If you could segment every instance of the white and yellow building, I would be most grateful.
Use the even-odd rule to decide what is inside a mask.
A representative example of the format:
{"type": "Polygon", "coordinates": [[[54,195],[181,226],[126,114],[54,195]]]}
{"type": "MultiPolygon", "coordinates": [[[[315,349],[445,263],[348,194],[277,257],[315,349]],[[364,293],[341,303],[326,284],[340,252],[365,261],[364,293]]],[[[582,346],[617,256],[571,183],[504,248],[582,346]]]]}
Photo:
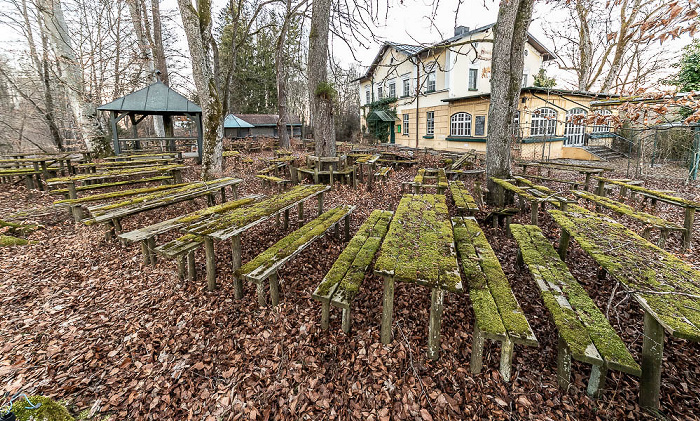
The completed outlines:
{"type": "MultiPolygon", "coordinates": [[[[407,146],[456,151],[470,149],[485,151],[490,90],[491,58],[493,31],[493,24],[471,30],[462,26],[455,28],[455,36],[434,45],[422,46],[392,43],[385,43],[364,75],[359,80],[362,125],[366,128],[372,104],[378,101],[389,102],[396,115],[391,135],[387,141],[407,146]]],[[[554,59],[554,54],[529,34],[525,49],[523,85],[513,132],[517,140],[514,144],[523,158],[549,157],[592,158],[583,148],[592,133],[606,133],[610,129],[604,125],[586,125],[578,115],[610,111],[591,111],[590,102],[601,98],[601,94],[533,87],[535,76],[545,61],[554,59]]]]}

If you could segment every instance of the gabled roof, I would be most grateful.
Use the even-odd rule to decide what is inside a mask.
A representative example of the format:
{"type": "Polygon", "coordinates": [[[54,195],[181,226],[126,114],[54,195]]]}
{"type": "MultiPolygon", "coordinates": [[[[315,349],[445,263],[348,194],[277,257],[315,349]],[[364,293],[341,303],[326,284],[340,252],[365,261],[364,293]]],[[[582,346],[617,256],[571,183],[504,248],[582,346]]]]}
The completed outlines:
{"type": "Polygon", "coordinates": [[[225,118],[224,123],[224,128],[250,128],[254,127],[253,125],[240,118],[239,118],[232,114],[228,114],[225,118]]]}
{"type": "MultiPolygon", "coordinates": [[[[279,119],[278,114],[230,114],[226,116],[224,123],[224,128],[242,128],[263,127],[276,126],[279,119]],[[246,124],[244,125],[235,125],[237,124],[246,124]]],[[[289,115],[289,125],[294,126],[301,126],[301,121],[297,115],[289,115]]]]}
{"type": "Polygon", "coordinates": [[[101,111],[124,111],[151,114],[171,114],[194,113],[202,113],[202,108],[171,88],[159,81],[99,107],[97,109],[101,111]]]}
{"type": "MultiPolygon", "coordinates": [[[[425,46],[420,46],[389,42],[385,42],[364,75],[356,79],[356,81],[368,80],[383,57],[387,49],[391,47],[404,54],[410,57],[438,48],[446,48],[450,45],[466,37],[472,36],[476,34],[484,32],[494,27],[496,23],[492,23],[469,31],[465,31],[461,33],[431,45],[425,46]]],[[[533,36],[528,31],[528,41],[542,56],[544,61],[548,61],[556,58],[556,55],[548,49],[533,36]]]]}
{"type": "MultiPolygon", "coordinates": [[[[554,88],[530,87],[521,88],[521,93],[543,94],[558,95],[556,96],[566,95],[593,98],[605,98],[618,97],[619,95],[574,90],[570,90],[554,88]]],[[[490,98],[490,93],[479,93],[481,94],[476,94],[459,97],[446,98],[440,101],[449,103],[463,100],[476,99],[485,99],[490,98]]],[[[592,100],[591,105],[595,104],[592,100]]]]}

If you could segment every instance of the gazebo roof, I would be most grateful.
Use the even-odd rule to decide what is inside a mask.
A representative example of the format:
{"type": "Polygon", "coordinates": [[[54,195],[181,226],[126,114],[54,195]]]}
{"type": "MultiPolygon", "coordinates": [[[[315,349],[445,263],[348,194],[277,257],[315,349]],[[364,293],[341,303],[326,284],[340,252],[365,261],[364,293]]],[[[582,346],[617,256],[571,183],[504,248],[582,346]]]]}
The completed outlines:
{"type": "Polygon", "coordinates": [[[185,97],[159,81],[144,88],[131,93],[99,107],[97,109],[101,111],[123,111],[150,114],[172,114],[195,113],[202,113],[202,108],[185,97]]]}

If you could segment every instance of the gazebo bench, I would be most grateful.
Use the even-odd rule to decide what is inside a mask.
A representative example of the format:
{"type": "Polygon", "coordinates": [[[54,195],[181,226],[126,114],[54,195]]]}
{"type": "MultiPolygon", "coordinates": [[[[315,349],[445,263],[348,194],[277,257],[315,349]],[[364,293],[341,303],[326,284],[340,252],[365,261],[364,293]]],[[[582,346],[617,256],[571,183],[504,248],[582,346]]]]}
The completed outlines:
{"type": "Polygon", "coordinates": [[[481,372],[485,338],[501,342],[500,374],[505,382],[510,380],[512,357],[515,344],[530,346],[538,346],[537,340],[524,314],[511,289],[510,285],[497,257],[493,251],[478,223],[473,217],[453,217],[452,221],[455,243],[465,276],[468,281],[470,297],[476,322],[475,321],[471,359],[471,372],[476,374],[481,372]]]}
{"type": "Polygon", "coordinates": [[[518,262],[527,265],[540,290],[543,301],[550,313],[558,332],[557,374],[559,387],[565,389],[570,385],[571,358],[593,366],[586,393],[593,397],[598,397],[604,387],[607,369],[614,369],[637,376],[641,376],[641,368],[635,361],[622,340],[612,327],[605,316],[569,271],[567,267],[538,226],[513,224],[510,229],[519,246],[518,262]]]}
{"type": "Polygon", "coordinates": [[[311,296],[322,303],[322,313],[321,326],[323,330],[328,330],[330,306],[342,308],[342,328],[345,333],[349,333],[351,322],[350,307],[359,290],[360,285],[364,279],[367,269],[371,263],[387,231],[394,212],[381,210],[374,210],[353,237],[311,296]]]}
{"type": "Polygon", "coordinates": [[[247,263],[241,266],[236,272],[236,277],[243,277],[247,280],[256,284],[258,302],[260,306],[265,306],[264,281],[269,278],[271,305],[276,306],[279,301],[279,282],[277,274],[278,269],[288,261],[294,257],[326,232],[338,224],[344,219],[345,223],[345,238],[349,237],[350,214],[356,206],[342,205],[327,211],[285,237],[247,263]]]}

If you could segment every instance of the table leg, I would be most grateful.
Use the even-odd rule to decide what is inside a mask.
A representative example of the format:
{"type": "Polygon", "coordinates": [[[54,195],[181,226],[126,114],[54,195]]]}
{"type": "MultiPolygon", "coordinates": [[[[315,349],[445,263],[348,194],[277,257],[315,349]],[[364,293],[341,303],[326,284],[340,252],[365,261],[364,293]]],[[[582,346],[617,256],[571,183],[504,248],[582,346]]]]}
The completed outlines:
{"type": "Polygon", "coordinates": [[[639,404],[643,408],[659,409],[659,404],[660,386],[664,340],[664,330],[660,323],[649,313],[645,311],[644,318],[644,330],[641,368],[642,372],[640,383],[640,397],[639,404]]]}
{"type": "Polygon", "coordinates": [[[188,267],[188,277],[189,281],[195,281],[196,279],[196,274],[195,255],[195,251],[193,250],[189,252],[188,253],[187,257],[188,267]]]}
{"type": "Polygon", "coordinates": [[[538,202],[534,200],[530,202],[531,208],[531,224],[534,225],[538,225],[538,202]]]}
{"type": "Polygon", "coordinates": [[[298,205],[298,225],[301,226],[303,225],[304,221],[304,215],[303,202],[299,202],[298,205]]]}
{"type": "Polygon", "coordinates": [[[283,230],[287,230],[289,226],[289,208],[288,208],[284,210],[283,225],[283,230]]]}
{"type": "Polygon", "coordinates": [[[236,275],[236,271],[241,267],[242,259],[241,245],[240,236],[237,235],[231,238],[232,252],[232,266],[234,286],[234,295],[236,299],[242,298],[243,294],[243,288],[242,279],[236,275]]]}
{"type": "Polygon", "coordinates": [[[513,341],[509,337],[501,342],[501,356],[499,370],[503,380],[506,382],[510,382],[512,363],[512,358],[514,349],[514,345],[513,341]]]}
{"type": "Polygon", "coordinates": [[[444,290],[437,288],[433,288],[431,292],[431,302],[428,338],[428,358],[435,360],[439,359],[440,349],[440,335],[441,321],[444,305],[444,290]]]}
{"type": "Polygon", "coordinates": [[[591,174],[592,173],[586,173],[585,176],[585,184],[584,189],[585,191],[589,191],[590,182],[591,174]]]}
{"type": "Polygon", "coordinates": [[[571,369],[571,352],[565,341],[558,334],[557,368],[557,380],[559,388],[565,391],[568,389],[570,383],[571,369]]]}
{"type": "Polygon", "coordinates": [[[558,253],[561,259],[565,261],[569,243],[570,239],[570,235],[569,232],[564,229],[562,229],[560,237],[558,249],[558,253]]]}
{"type": "Polygon", "coordinates": [[[683,250],[691,250],[692,232],[694,220],[695,208],[691,207],[687,207],[689,208],[685,208],[685,215],[684,226],[685,230],[683,233],[683,250]]]}
{"type": "Polygon", "coordinates": [[[471,356],[470,364],[471,374],[477,374],[482,371],[483,363],[483,350],[485,341],[485,337],[483,333],[475,323],[473,337],[471,356]]]}
{"type": "Polygon", "coordinates": [[[383,306],[382,312],[381,333],[381,342],[384,344],[390,344],[392,337],[392,322],[394,294],[395,284],[393,276],[384,276],[384,283],[383,306]]]}
{"type": "Polygon", "coordinates": [[[330,300],[326,301],[322,301],[322,311],[321,326],[322,330],[328,330],[329,324],[330,301],[330,300]]]}
{"type": "Polygon", "coordinates": [[[208,287],[208,291],[213,291],[216,287],[216,260],[214,250],[214,246],[213,239],[209,237],[205,237],[204,240],[206,256],[206,271],[208,287]]]}
{"type": "Polygon", "coordinates": [[[279,281],[278,277],[277,272],[273,272],[268,278],[270,286],[270,292],[271,304],[273,307],[278,305],[279,301],[279,281]]]}
{"type": "Polygon", "coordinates": [[[324,194],[322,191],[318,196],[318,216],[319,216],[323,213],[324,203],[324,194]]]}

